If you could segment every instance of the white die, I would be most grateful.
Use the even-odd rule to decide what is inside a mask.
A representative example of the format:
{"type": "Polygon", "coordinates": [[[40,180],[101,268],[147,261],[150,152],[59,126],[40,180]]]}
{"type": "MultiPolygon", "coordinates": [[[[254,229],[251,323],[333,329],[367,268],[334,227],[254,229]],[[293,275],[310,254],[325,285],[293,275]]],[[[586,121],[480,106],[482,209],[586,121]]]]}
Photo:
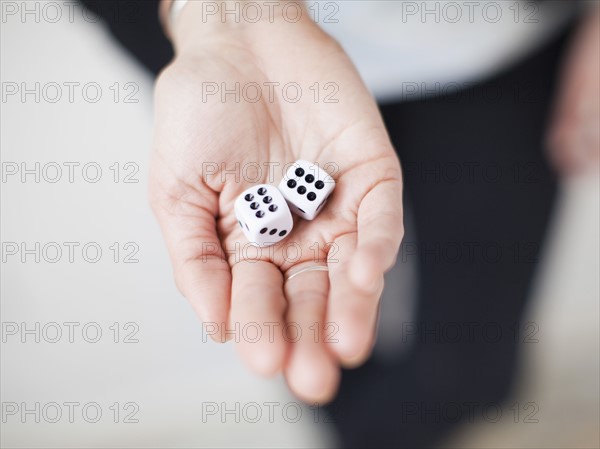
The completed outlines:
{"type": "Polygon", "coordinates": [[[279,189],[288,203],[292,212],[307,220],[312,220],[319,214],[328,198],[335,187],[335,182],[330,175],[316,164],[303,160],[299,160],[287,169],[283,179],[279,185],[279,189]]]}
{"type": "Polygon", "coordinates": [[[234,205],[235,214],[246,237],[253,245],[262,247],[272,245],[284,239],[291,231],[293,227],[293,219],[287,203],[279,190],[274,186],[263,184],[249,188],[238,197],[234,205]]]}

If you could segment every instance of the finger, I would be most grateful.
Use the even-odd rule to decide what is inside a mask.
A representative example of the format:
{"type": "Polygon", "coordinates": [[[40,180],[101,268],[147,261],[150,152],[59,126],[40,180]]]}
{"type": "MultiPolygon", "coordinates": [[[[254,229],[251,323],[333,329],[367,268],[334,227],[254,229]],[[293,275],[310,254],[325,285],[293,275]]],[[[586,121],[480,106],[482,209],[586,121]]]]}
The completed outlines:
{"type": "MultiPolygon", "coordinates": [[[[215,214],[206,207],[202,207],[191,201],[183,202],[165,197],[163,191],[151,193],[152,207],[160,225],[172,263],[176,285],[182,294],[187,298],[197,314],[206,323],[226,323],[228,318],[231,287],[231,278],[230,267],[224,256],[216,228],[215,214]]],[[[219,341],[219,334],[213,334],[212,338],[219,341]]]]}
{"type": "MultiPolygon", "coordinates": [[[[329,329],[325,324],[326,305],[329,286],[328,273],[323,271],[312,271],[301,273],[285,282],[285,292],[288,304],[286,329],[290,330],[286,336],[290,341],[290,349],[285,368],[286,379],[292,391],[301,399],[307,402],[315,402],[323,403],[331,400],[337,389],[340,375],[336,360],[326,345],[329,329]]],[[[316,263],[312,262],[304,265],[297,265],[292,269],[296,271],[316,263]]]]}
{"type": "Polygon", "coordinates": [[[327,322],[332,323],[337,328],[336,341],[328,343],[331,350],[335,353],[342,364],[349,367],[356,366],[364,362],[370,353],[374,342],[376,322],[377,322],[379,298],[383,289],[383,278],[373,292],[367,292],[355,288],[349,280],[349,262],[356,248],[356,234],[346,234],[335,241],[336,254],[328,260],[329,269],[330,290],[327,311],[327,322]]]}
{"type": "Polygon", "coordinates": [[[261,261],[242,261],[233,265],[232,272],[233,277],[230,330],[235,332],[236,344],[241,357],[252,370],[261,375],[270,376],[275,374],[282,368],[286,353],[287,344],[283,337],[283,329],[286,304],[283,292],[283,279],[279,268],[269,262],[261,261]]]}
{"type": "Polygon", "coordinates": [[[597,126],[583,118],[565,117],[557,122],[557,124],[548,138],[547,145],[553,166],[558,170],[563,173],[569,174],[574,173],[582,173],[592,169],[597,169],[597,163],[600,153],[600,131],[597,126]]]}
{"type": "Polygon", "coordinates": [[[572,126],[561,124],[559,128],[554,129],[547,142],[550,159],[555,169],[561,173],[567,174],[575,172],[585,163],[582,152],[580,152],[575,144],[574,134],[572,131],[572,126]]]}
{"type": "Polygon", "coordinates": [[[383,274],[393,266],[396,258],[403,235],[402,194],[400,179],[391,179],[378,184],[365,196],[360,205],[357,218],[358,232],[358,239],[356,251],[351,258],[349,268],[349,278],[352,284],[365,292],[372,293],[378,289],[383,279],[383,274]]]}

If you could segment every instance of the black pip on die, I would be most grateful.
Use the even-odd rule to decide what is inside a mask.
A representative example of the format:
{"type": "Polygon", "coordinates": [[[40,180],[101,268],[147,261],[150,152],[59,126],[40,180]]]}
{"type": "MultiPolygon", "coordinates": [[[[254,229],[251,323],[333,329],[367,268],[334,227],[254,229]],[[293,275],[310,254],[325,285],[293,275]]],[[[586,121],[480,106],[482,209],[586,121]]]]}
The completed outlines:
{"type": "Polygon", "coordinates": [[[235,202],[234,208],[237,219],[246,237],[252,244],[262,247],[272,245],[282,240],[291,232],[293,225],[293,219],[285,199],[275,186],[263,184],[249,188],[240,195],[235,202]]]}
{"type": "Polygon", "coordinates": [[[307,220],[313,220],[320,212],[329,196],[335,188],[335,182],[330,175],[316,164],[303,160],[299,160],[287,169],[283,179],[279,185],[279,189],[287,201],[292,211],[296,214],[307,220]]]}

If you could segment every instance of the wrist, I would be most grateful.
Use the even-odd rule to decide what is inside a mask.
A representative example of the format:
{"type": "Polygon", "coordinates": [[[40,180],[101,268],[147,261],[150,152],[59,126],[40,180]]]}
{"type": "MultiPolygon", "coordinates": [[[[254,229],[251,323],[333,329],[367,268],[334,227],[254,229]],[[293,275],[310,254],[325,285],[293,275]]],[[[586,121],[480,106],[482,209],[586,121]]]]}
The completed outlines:
{"type": "Polygon", "coordinates": [[[298,30],[302,30],[318,28],[312,20],[302,0],[292,0],[257,2],[250,0],[225,0],[220,2],[196,0],[183,1],[161,0],[160,9],[160,17],[165,31],[178,53],[203,46],[215,41],[225,42],[234,40],[238,42],[249,43],[264,38],[272,41],[282,33],[294,35],[298,30]]]}

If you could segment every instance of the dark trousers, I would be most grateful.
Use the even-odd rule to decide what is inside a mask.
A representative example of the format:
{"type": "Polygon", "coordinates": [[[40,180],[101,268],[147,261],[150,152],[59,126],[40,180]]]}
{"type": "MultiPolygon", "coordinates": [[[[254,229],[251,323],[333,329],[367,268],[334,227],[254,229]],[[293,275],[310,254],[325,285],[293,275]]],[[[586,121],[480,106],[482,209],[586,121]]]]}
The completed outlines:
{"type": "Polygon", "coordinates": [[[405,341],[412,343],[410,353],[389,361],[372,360],[357,370],[345,371],[338,397],[329,409],[344,447],[431,447],[457,425],[484,419],[494,421],[499,410],[505,415],[502,419],[513,419],[509,404],[504,404],[513,382],[521,346],[536,341],[536,323],[526,323],[523,317],[544,238],[552,212],[557,186],[544,154],[544,138],[557,86],[558,71],[569,32],[567,31],[533,55],[493,78],[459,92],[450,84],[440,86],[440,92],[451,91],[440,97],[383,105],[381,110],[403,166],[406,204],[412,218],[400,257],[414,257],[418,266],[417,309],[415,321],[407,323],[405,317],[397,317],[405,341]]]}
{"type": "MultiPolygon", "coordinates": [[[[536,323],[523,323],[523,316],[541,248],[551,215],[556,191],[556,180],[545,160],[543,140],[557,83],[557,72],[569,30],[540,50],[492,79],[452,94],[453,84],[440,85],[441,97],[382,105],[381,110],[404,169],[405,202],[413,218],[401,253],[416,258],[418,266],[417,322],[409,323],[399,315],[398,321],[413,344],[410,353],[388,361],[370,360],[364,367],[344,373],[337,401],[328,407],[344,447],[430,447],[459,424],[483,416],[492,421],[499,406],[505,417],[508,410],[503,404],[512,386],[521,346],[536,339],[536,323]]],[[[172,58],[172,51],[158,25],[156,0],[128,2],[86,0],[87,5],[104,16],[113,35],[154,74],[172,58]]]]}

